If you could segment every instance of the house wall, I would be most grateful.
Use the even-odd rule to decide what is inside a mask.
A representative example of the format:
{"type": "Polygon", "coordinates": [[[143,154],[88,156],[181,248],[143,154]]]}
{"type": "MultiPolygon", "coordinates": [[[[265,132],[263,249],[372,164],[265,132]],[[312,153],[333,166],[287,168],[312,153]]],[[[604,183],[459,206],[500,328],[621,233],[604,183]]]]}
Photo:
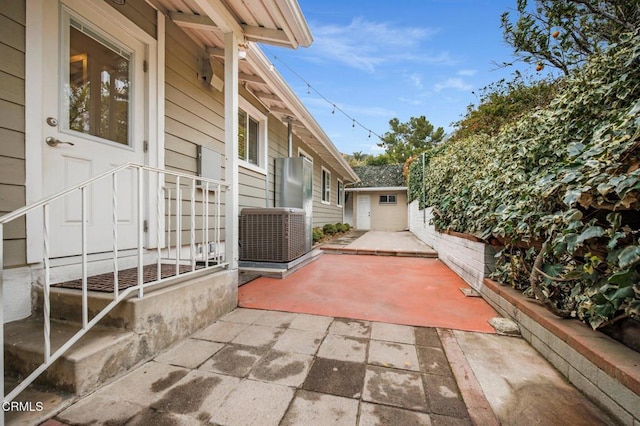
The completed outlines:
{"type": "Polygon", "coordinates": [[[371,210],[370,226],[370,230],[385,231],[397,231],[406,230],[408,226],[407,201],[406,191],[395,191],[355,191],[351,192],[350,198],[353,224],[356,228],[360,228],[357,222],[358,215],[357,198],[358,194],[369,195],[371,202],[370,206],[371,210]],[[394,205],[385,205],[379,203],[380,195],[396,195],[397,203],[394,205]]]}
{"type": "MultiPolygon", "coordinates": [[[[344,219],[343,216],[343,207],[337,205],[337,201],[338,178],[344,181],[343,177],[337,175],[336,171],[331,168],[327,163],[314,156],[313,167],[313,227],[321,227],[325,224],[330,223],[342,223],[344,219]],[[331,186],[329,203],[322,202],[322,167],[330,171],[331,174],[330,178],[331,186]]],[[[313,153],[303,147],[304,150],[312,155],[313,153]]]]}
{"type": "MultiPolygon", "coordinates": [[[[0,215],[10,212],[25,205],[25,60],[25,39],[26,9],[24,0],[2,0],[0,4],[0,71],[0,215]]],[[[26,227],[24,218],[8,223],[4,228],[4,242],[3,259],[5,267],[26,264],[26,227]]]]}

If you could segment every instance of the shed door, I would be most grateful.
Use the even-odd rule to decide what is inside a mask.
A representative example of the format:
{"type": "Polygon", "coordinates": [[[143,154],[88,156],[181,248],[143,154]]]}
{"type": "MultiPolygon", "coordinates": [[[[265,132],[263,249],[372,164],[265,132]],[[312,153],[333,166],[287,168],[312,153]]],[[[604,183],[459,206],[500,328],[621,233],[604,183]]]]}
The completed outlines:
{"type": "MultiPolygon", "coordinates": [[[[62,2],[45,1],[46,22],[43,31],[43,50],[50,53],[43,59],[43,110],[42,122],[43,194],[47,196],[63,191],[126,162],[144,164],[145,102],[145,80],[144,73],[145,45],[118,26],[117,19],[102,14],[84,2],[66,0],[62,2]]],[[[86,189],[85,196],[87,231],[87,249],[89,253],[109,251],[113,245],[113,185],[111,179],[106,179],[86,189]]],[[[52,204],[50,214],[50,257],[78,255],[82,250],[81,221],[82,196],[77,192],[52,204]]],[[[119,249],[134,248],[137,243],[137,177],[133,170],[126,170],[118,174],[116,204],[119,249]]]]}
{"type": "Polygon", "coordinates": [[[357,195],[357,220],[356,225],[357,229],[364,230],[369,230],[371,225],[371,199],[370,195],[357,195]]]}

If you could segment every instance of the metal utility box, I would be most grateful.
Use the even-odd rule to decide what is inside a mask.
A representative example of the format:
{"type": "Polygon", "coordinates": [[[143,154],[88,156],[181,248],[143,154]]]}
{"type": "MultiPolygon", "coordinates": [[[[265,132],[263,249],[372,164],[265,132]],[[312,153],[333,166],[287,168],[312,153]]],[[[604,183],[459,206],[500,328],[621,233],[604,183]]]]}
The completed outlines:
{"type": "Polygon", "coordinates": [[[302,209],[305,214],[305,239],[307,246],[307,252],[311,250],[312,244],[313,206],[313,163],[305,157],[288,157],[286,158],[276,158],[275,163],[276,190],[275,199],[275,203],[276,207],[285,208],[293,208],[302,209]]]}
{"type": "Polygon", "coordinates": [[[245,261],[270,262],[289,262],[309,252],[306,235],[306,219],[304,210],[295,208],[245,208],[241,211],[240,224],[240,260],[245,261]]]}

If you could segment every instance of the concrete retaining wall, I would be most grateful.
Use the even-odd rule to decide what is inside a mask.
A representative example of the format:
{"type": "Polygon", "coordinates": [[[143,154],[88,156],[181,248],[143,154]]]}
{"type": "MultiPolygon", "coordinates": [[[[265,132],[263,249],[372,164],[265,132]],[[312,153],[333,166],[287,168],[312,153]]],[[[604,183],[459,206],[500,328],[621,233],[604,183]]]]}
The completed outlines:
{"type": "Polygon", "coordinates": [[[461,277],[478,292],[482,286],[483,279],[493,271],[494,257],[497,248],[485,244],[437,232],[430,222],[432,216],[431,209],[420,210],[417,200],[409,204],[409,230],[415,235],[438,252],[438,258],[461,277]]]}
{"type": "Polygon", "coordinates": [[[623,425],[640,426],[640,354],[599,332],[594,331],[578,321],[561,319],[555,316],[540,304],[525,297],[518,291],[485,278],[493,268],[496,249],[485,244],[437,232],[429,222],[431,218],[431,209],[420,210],[415,200],[410,204],[409,219],[410,231],[437,251],[439,258],[481,294],[484,299],[503,316],[514,320],[519,326],[523,337],[578,389],[617,419],[623,425]]]}

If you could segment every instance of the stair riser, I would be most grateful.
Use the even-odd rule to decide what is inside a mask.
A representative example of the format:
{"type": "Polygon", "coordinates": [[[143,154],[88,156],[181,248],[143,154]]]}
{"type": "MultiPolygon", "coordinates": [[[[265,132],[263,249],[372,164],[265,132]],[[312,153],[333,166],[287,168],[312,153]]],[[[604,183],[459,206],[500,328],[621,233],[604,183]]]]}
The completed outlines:
{"type": "MultiPolygon", "coordinates": [[[[126,300],[99,323],[100,332],[114,331],[118,337],[114,340],[102,336],[99,342],[86,343],[87,335],[77,343],[41,376],[40,382],[82,395],[97,388],[107,381],[123,373],[142,360],[148,359],[172,344],[214,321],[237,306],[237,271],[222,271],[210,274],[150,293],[140,300],[136,297],[126,300]]],[[[35,340],[40,342],[40,327],[31,342],[24,342],[24,334],[9,325],[5,340],[5,364],[8,370],[27,376],[43,359],[41,343],[34,345],[35,340]]],[[[80,321],[80,316],[73,311],[80,309],[79,297],[66,290],[52,292],[51,299],[52,312],[68,321],[80,321]]],[[[99,298],[90,298],[89,305],[94,309],[107,303],[99,298]]]]}

